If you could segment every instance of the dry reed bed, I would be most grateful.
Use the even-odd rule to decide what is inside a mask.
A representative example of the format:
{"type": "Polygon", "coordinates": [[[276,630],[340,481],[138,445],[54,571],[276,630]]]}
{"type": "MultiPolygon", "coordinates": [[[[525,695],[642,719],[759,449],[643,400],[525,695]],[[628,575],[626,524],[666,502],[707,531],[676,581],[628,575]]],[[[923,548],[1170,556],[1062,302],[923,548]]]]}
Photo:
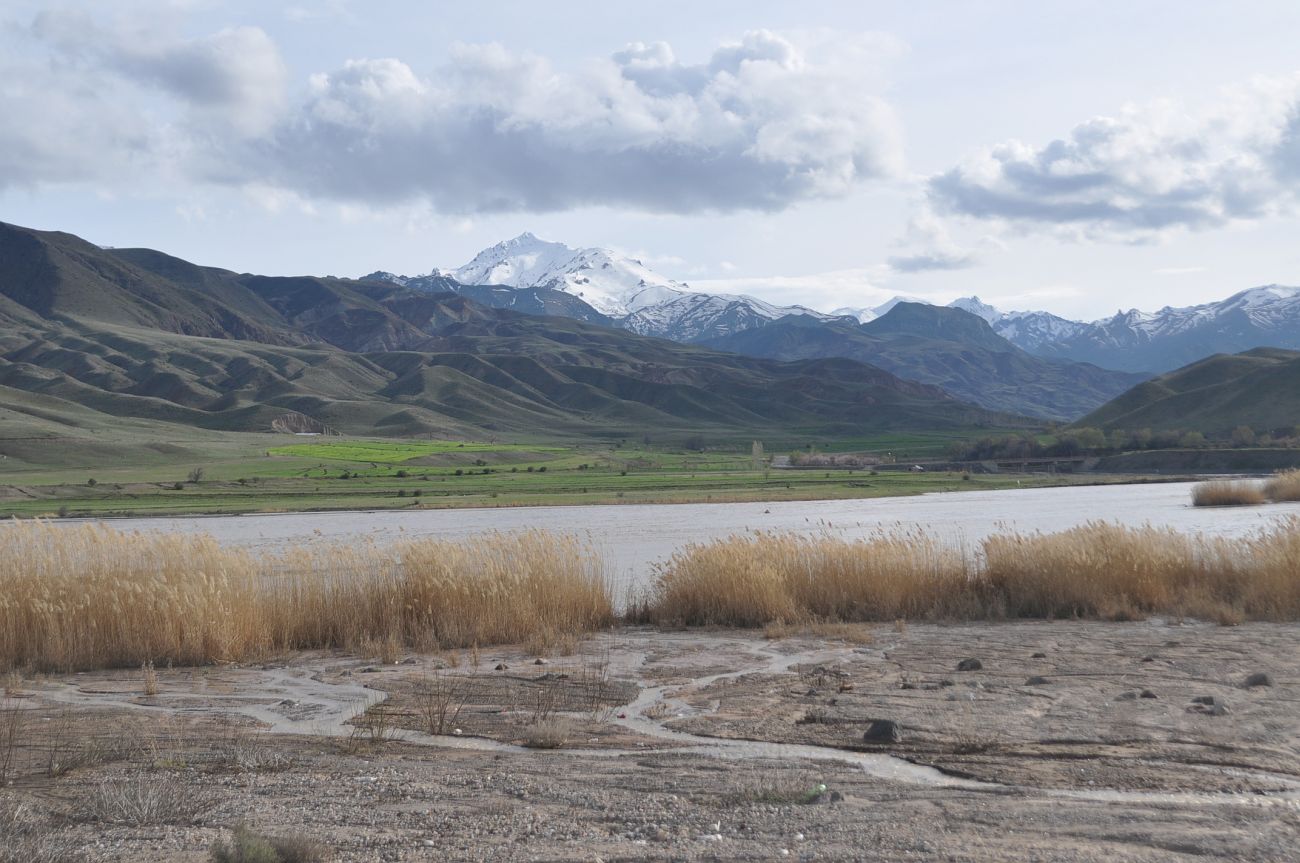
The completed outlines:
{"type": "Polygon", "coordinates": [[[886,535],[861,541],[776,534],[757,534],[686,548],[663,567],[647,608],[648,619],[667,624],[757,626],[776,621],[887,621],[901,619],[978,620],[1016,618],[1073,618],[1134,619],[1157,613],[1206,618],[1228,623],[1245,619],[1300,620],[1300,519],[1291,519],[1280,527],[1243,538],[1215,538],[1150,527],[1130,528],[1097,522],[1055,534],[993,536],[983,542],[979,554],[966,554],[920,532],[886,535]]]}
{"type": "Polygon", "coordinates": [[[1264,492],[1269,499],[1276,502],[1291,502],[1300,501],[1300,469],[1280,472],[1265,483],[1264,492]]]}
{"type": "MultiPolygon", "coordinates": [[[[61,527],[26,521],[0,527],[0,668],[64,670],[247,660],[285,649],[342,648],[389,654],[403,647],[419,650],[507,643],[545,645],[609,626],[615,621],[614,603],[600,561],[590,548],[568,537],[538,532],[487,535],[466,544],[416,540],[380,547],[370,543],[317,546],[264,557],[221,546],[207,536],[122,533],[96,524],[61,527]]],[[[686,548],[664,565],[639,616],[665,624],[759,626],[771,623],[854,622],[931,619],[1082,618],[1129,619],[1162,613],[1220,620],[1300,620],[1300,517],[1248,537],[1220,538],[1094,523],[1060,533],[993,536],[970,555],[922,532],[900,533],[859,541],[760,533],[686,548]]]]}
{"type": "Polygon", "coordinates": [[[97,524],[57,527],[37,522],[18,522],[0,527],[0,668],[70,669],[242,661],[274,651],[333,647],[391,651],[403,646],[420,650],[518,642],[543,643],[608,626],[616,616],[600,560],[575,539],[542,533],[488,534],[466,545],[418,539],[382,548],[371,543],[311,547],[268,557],[221,546],[209,536],[120,532],[97,524]]]}
{"type": "Polygon", "coordinates": [[[1267,481],[1237,480],[1216,480],[1200,483],[1194,486],[1192,492],[1193,506],[1242,506],[1259,505],[1268,502],[1291,502],[1300,501],[1300,469],[1279,472],[1267,481]]]}
{"type": "Polygon", "coordinates": [[[1244,480],[1214,480],[1196,484],[1192,491],[1193,505],[1198,507],[1221,506],[1246,506],[1259,505],[1267,502],[1264,484],[1256,481],[1244,480]]]}

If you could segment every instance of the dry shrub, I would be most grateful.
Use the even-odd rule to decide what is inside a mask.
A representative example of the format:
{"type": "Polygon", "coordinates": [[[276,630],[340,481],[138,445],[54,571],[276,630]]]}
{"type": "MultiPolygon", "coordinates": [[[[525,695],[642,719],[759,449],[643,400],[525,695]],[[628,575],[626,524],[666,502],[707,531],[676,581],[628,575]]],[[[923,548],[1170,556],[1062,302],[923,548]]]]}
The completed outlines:
{"type": "Polygon", "coordinates": [[[1268,499],[1277,502],[1291,502],[1300,501],[1300,469],[1280,472],[1266,482],[1264,488],[1264,492],[1268,499]]]}
{"type": "Polygon", "coordinates": [[[1216,480],[1197,484],[1192,488],[1193,505],[1199,507],[1222,506],[1243,506],[1264,504],[1267,500],[1264,486],[1257,482],[1240,480],[1216,480]]]}
{"type": "Polygon", "coordinates": [[[948,608],[951,600],[962,598],[970,583],[969,568],[961,553],[919,532],[880,535],[873,539],[853,542],[829,538],[767,533],[733,537],[706,545],[692,545],[674,555],[658,575],[649,616],[659,622],[692,625],[760,626],[773,621],[800,624],[818,620],[843,621],[889,620],[927,616],[948,608]]]}
{"type": "Polygon", "coordinates": [[[659,575],[650,614],[657,621],[693,625],[759,626],[788,621],[887,621],[903,619],[1091,618],[1130,619],[1155,614],[1194,616],[1230,623],[1247,619],[1300,620],[1300,519],[1291,519],[1272,529],[1235,539],[1187,535],[1166,529],[1093,523],[1060,533],[995,536],[985,540],[977,560],[920,534],[888,535],[862,541],[763,534],[732,538],[708,545],[689,547],[674,557],[659,575]]]}
{"type": "Polygon", "coordinates": [[[71,863],[82,858],[80,854],[75,853],[71,843],[58,833],[45,811],[16,796],[0,790],[0,863],[71,863]]]}
{"type": "Polygon", "coordinates": [[[17,771],[21,747],[27,743],[28,729],[28,710],[16,700],[7,697],[0,700],[0,788],[7,786],[17,771]]]}
{"type": "Polygon", "coordinates": [[[86,816],[95,822],[139,826],[171,824],[178,825],[192,825],[213,807],[213,800],[207,791],[169,775],[138,774],[122,778],[103,781],[94,787],[86,802],[86,816]]]}
{"type": "Polygon", "coordinates": [[[209,859],[214,863],[319,863],[329,858],[329,850],[324,844],[306,837],[298,837],[263,835],[243,825],[238,825],[233,829],[230,844],[219,841],[212,847],[209,859]]]}
{"type": "Polygon", "coordinates": [[[523,740],[523,745],[528,748],[543,749],[560,749],[568,742],[574,731],[572,721],[566,717],[551,716],[538,720],[529,726],[523,740]]]}
{"type": "Polygon", "coordinates": [[[453,731],[470,696],[470,680],[464,676],[434,673],[426,677],[417,688],[415,694],[416,711],[426,734],[437,736],[449,734],[453,731]]]}
{"type": "Polygon", "coordinates": [[[373,651],[390,658],[401,645],[419,650],[544,640],[557,641],[611,624],[615,616],[600,559],[575,539],[538,532],[486,535],[466,544],[417,539],[384,547],[368,543],[290,550],[278,556],[260,556],[220,546],[211,537],[182,534],[125,533],[97,525],[57,527],[39,522],[14,522],[0,527],[0,669],[26,667],[68,670],[160,664],[193,665],[219,660],[242,661],[275,650],[337,647],[373,651]]]}

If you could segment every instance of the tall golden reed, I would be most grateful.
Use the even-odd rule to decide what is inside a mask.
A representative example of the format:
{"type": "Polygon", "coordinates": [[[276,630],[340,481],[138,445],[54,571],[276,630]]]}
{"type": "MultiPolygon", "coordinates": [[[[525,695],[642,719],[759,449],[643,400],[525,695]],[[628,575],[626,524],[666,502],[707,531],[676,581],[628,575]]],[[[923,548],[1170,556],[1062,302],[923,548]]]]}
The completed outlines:
{"type": "Polygon", "coordinates": [[[1276,502],[1291,502],[1300,501],[1300,468],[1286,471],[1279,472],[1265,483],[1264,492],[1269,499],[1276,502]]]}
{"type": "Polygon", "coordinates": [[[1300,620],[1300,519],[1294,519],[1274,529],[1239,539],[1209,538],[1150,527],[1130,528],[1097,522],[1060,533],[994,536],[984,541],[979,555],[963,554],[922,533],[885,535],[860,541],[761,533],[690,547],[674,556],[660,573],[648,605],[648,618],[668,624],[756,626],[775,621],[892,621],[900,618],[962,620],[1071,617],[1129,619],[1158,613],[1202,617],[1228,622],[1241,619],[1300,620]]]}
{"type": "Polygon", "coordinates": [[[674,555],[659,573],[649,611],[652,619],[695,625],[757,626],[774,621],[797,622],[813,619],[855,621],[924,617],[964,591],[969,575],[962,553],[918,532],[882,536],[869,542],[853,542],[791,534],[757,533],[700,545],[692,545],[674,555]]]}
{"type": "Polygon", "coordinates": [[[1268,500],[1264,483],[1247,480],[1214,480],[1196,484],[1192,490],[1193,505],[1199,507],[1222,506],[1247,506],[1263,504],[1268,500]]]}
{"type": "Polygon", "coordinates": [[[274,650],[364,646],[384,641],[421,649],[525,641],[542,642],[607,626],[614,621],[613,601],[599,559],[577,540],[543,533],[489,534],[465,544],[416,539],[384,547],[375,544],[327,545],[262,556],[221,546],[208,536],[123,532],[92,524],[56,527],[35,521],[0,525],[0,668],[27,667],[58,670],[246,660],[274,650]]]}

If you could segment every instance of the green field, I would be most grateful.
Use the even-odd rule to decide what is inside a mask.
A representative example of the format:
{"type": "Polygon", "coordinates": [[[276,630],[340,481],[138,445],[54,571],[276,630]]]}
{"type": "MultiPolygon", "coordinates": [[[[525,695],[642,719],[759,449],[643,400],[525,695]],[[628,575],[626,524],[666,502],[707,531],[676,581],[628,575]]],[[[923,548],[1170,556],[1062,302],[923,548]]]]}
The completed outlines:
{"type": "MultiPolygon", "coordinates": [[[[938,455],[953,438],[948,435],[895,435],[813,444],[824,451],[872,451],[906,458],[897,465],[882,465],[876,470],[813,469],[795,470],[756,466],[748,448],[691,451],[620,442],[576,444],[431,440],[385,440],[322,438],[287,444],[285,435],[226,435],[170,445],[125,448],[119,458],[97,458],[93,465],[77,458],[78,448],[68,445],[67,459],[76,466],[0,465],[0,516],[109,516],[365,509],[430,508],[611,503],[664,503],[859,498],[923,493],[1096,482],[1097,478],[1046,475],[966,475],[945,471],[914,473],[899,468],[927,455],[938,455]]],[[[780,456],[790,450],[767,450],[780,456]]]]}
{"type": "Polygon", "coordinates": [[[564,448],[531,446],[520,444],[505,444],[447,441],[337,441],[326,438],[316,442],[273,447],[267,451],[271,456],[295,456],[336,461],[394,464],[428,456],[450,453],[562,452],[564,448]]]}

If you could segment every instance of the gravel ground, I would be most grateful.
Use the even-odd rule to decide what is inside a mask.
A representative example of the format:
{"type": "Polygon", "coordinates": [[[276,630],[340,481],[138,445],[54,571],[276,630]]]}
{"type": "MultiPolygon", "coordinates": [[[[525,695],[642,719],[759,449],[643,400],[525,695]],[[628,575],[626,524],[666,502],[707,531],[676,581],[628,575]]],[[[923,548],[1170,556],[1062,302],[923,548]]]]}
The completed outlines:
{"type": "Polygon", "coordinates": [[[158,670],[159,692],[146,696],[139,670],[26,679],[0,707],[0,761],[12,778],[0,795],[0,863],[22,860],[199,861],[240,822],[266,834],[311,837],[327,848],[326,860],[976,860],[1047,861],[1298,860],[1300,852],[1300,627],[1278,623],[1228,627],[1155,621],[1121,624],[1080,622],[849,627],[773,633],[625,630],[588,640],[575,656],[540,659],[513,649],[406,657],[388,665],[347,655],[303,654],[256,667],[158,670]],[[980,669],[957,671],[963,660],[978,660],[980,669]]]}

